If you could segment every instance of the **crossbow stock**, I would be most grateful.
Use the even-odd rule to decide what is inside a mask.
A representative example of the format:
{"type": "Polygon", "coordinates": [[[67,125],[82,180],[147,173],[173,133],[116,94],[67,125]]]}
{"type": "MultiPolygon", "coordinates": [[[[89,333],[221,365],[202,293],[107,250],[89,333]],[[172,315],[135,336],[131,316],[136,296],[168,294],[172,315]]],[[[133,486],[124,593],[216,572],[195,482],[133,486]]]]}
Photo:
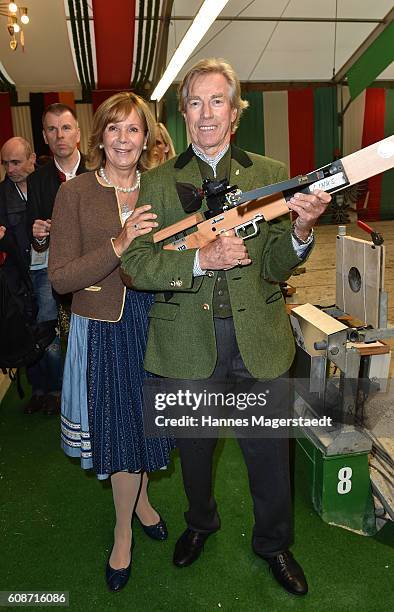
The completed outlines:
{"type": "Polygon", "coordinates": [[[172,241],[164,245],[164,249],[181,251],[193,248],[201,248],[229,230],[234,230],[236,235],[246,239],[255,236],[258,232],[258,222],[268,221],[290,212],[287,203],[296,192],[312,193],[318,189],[330,193],[334,193],[353,185],[394,167],[394,135],[387,138],[324,166],[317,170],[288,180],[249,191],[243,192],[236,186],[228,186],[226,181],[204,181],[202,189],[186,184],[178,184],[177,189],[184,208],[190,214],[182,220],[155,233],[152,240],[156,243],[174,237],[172,241]],[[196,212],[205,198],[209,210],[203,212],[196,212]],[[196,231],[179,237],[183,232],[197,225],[196,231]]]}

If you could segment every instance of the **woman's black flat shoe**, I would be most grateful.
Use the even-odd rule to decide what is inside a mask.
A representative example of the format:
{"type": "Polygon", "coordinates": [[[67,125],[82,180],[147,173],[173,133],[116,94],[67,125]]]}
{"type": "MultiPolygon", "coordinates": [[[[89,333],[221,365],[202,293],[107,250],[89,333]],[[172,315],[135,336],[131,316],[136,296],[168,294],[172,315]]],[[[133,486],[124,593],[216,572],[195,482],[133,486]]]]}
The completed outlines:
{"type": "MultiPolygon", "coordinates": [[[[108,557],[108,559],[105,572],[106,582],[109,589],[113,592],[119,591],[125,587],[129,579],[131,571],[131,556],[129,565],[125,568],[117,569],[113,569],[110,565],[108,557]]],[[[130,554],[132,556],[132,548],[130,554]]]]}
{"type": "Polygon", "coordinates": [[[166,524],[164,520],[160,516],[160,519],[158,523],[149,526],[145,525],[140,521],[140,523],[145,533],[151,538],[156,540],[163,541],[168,538],[168,532],[166,524]]]}

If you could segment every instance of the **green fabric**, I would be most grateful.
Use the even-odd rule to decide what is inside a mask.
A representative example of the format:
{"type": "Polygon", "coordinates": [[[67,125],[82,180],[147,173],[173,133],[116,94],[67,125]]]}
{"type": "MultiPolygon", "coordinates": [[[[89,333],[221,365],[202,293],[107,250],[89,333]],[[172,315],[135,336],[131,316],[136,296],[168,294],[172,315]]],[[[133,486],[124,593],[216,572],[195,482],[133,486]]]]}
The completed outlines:
{"type": "MultiPolygon", "coordinates": [[[[232,313],[226,273],[224,270],[222,274],[217,276],[217,280],[215,284],[213,298],[213,311],[214,317],[225,318],[231,317],[232,313]]],[[[216,168],[216,179],[221,180],[230,176],[231,160],[231,150],[230,147],[226,153],[219,162],[216,168]]],[[[212,168],[197,156],[197,160],[202,178],[208,177],[213,178],[213,172],[212,168]]]]}
{"type": "Polygon", "coordinates": [[[227,274],[225,271],[221,274],[218,273],[214,289],[213,302],[213,309],[214,317],[223,318],[228,318],[232,316],[232,312],[230,300],[230,296],[227,279],[227,274]]]}
{"type": "Polygon", "coordinates": [[[178,102],[175,89],[170,88],[165,96],[166,116],[167,118],[166,125],[173,142],[175,150],[178,153],[183,151],[188,147],[187,137],[184,119],[178,110],[178,102]]]}
{"type": "MultiPolygon", "coordinates": [[[[383,173],[382,180],[382,187],[380,207],[380,218],[383,220],[394,219],[394,168],[383,173]]],[[[394,89],[386,89],[386,103],[385,118],[384,133],[385,137],[391,136],[394,132],[394,89]]]]}
{"type": "Polygon", "coordinates": [[[243,93],[242,97],[249,102],[249,107],[243,112],[239,126],[236,132],[235,138],[237,146],[245,150],[263,155],[265,154],[264,127],[263,96],[263,91],[251,91],[243,93]]]}
{"type": "Polygon", "coordinates": [[[394,20],[378,37],[348,71],[347,76],[351,99],[354,99],[376,79],[383,71],[388,66],[394,61],[394,20]]]}
{"type": "MultiPolygon", "coordinates": [[[[314,156],[315,168],[317,169],[333,161],[335,153],[339,146],[337,112],[337,92],[336,87],[322,87],[314,89],[314,156]]],[[[327,210],[319,219],[319,225],[328,224],[332,222],[331,206],[327,210]]]]}
{"type": "Polygon", "coordinates": [[[337,94],[336,87],[322,87],[314,89],[314,146],[315,168],[319,168],[333,161],[335,152],[338,148],[337,100],[337,94]]]}
{"type": "MultiPolygon", "coordinates": [[[[161,244],[154,244],[151,235],[146,235],[136,239],[122,257],[122,269],[135,289],[156,291],[156,301],[150,312],[150,328],[145,363],[147,370],[165,377],[191,379],[203,379],[209,377],[214,369],[217,357],[212,302],[217,273],[193,279],[194,248],[182,251],[164,250],[161,244]]],[[[253,263],[241,269],[236,267],[226,273],[238,345],[246,367],[257,378],[275,378],[290,368],[294,355],[294,339],[278,282],[287,280],[301,260],[297,256],[292,245],[289,214],[267,223],[260,223],[258,235],[248,240],[248,253],[253,263]],[[273,333],[279,328],[280,334],[273,333]]],[[[158,229],[165,228],[185,218],[176,190],[176,182],[197,184],[201,177],[195,156],[183,168],[176,168],[177,158],[142,175],[141,179],[140,202],[151,202],[153,211],[157,214],[158,229]]],[[[248,191],[254,187],[278,182],[286,178],[286,170],[283,164],[250,153],[251,164],[246,167],[233,158],[230,179],[230,184],[237,184],[242,191],[248,191]]]]}

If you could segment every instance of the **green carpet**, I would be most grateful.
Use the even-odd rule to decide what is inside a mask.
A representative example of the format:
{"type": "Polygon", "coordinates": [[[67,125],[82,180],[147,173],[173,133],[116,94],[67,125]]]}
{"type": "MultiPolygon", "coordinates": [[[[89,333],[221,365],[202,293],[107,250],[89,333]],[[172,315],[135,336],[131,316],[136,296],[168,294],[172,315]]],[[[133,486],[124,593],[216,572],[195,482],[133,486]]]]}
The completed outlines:
{"type": "Polygon", "coordinates": [[[169,541],[163,543],[149,540],[137,524],[134,529],[135,545],[131,580],[125,590],[117,594],[108,593],[104,580],[104,567],[112,543],[113,511],[110,487],[79,469],[78,463],[65,457],[59,447],[59,419],[41,414],[24,415],[15,388],[11,387],[0,407],[0,493],[1,497],[0,538],[1,563],[0,590],[69,591],[71,611],[132,610],[138,612],[191,612],[214,610],[282,612],[288,610],[305,610],[318,612],[394,610],[393,577],[394,557],[393,553],[394,525],[390,523],[374,538],[368,538],[325,524],[314,511],[308,496],[302,459],[297,452],[295,466],[295,542],[292,550],[304,566],[311,592],[302,600],[286,594],[273,580],[264,561],[255,556],[250,548],[252,513],[245,469],[237,443],[232,438],[220,443],[216,480],[216,493],[222,521],[222,529],[209,539],[201,559],[192,567],[179,570],[171,565],[173,545],[184,528],[183,515],[186,505],[182,487],[179,460],[176,455],[169,472],[153,477],[150,492],[152,501],[166,519],[170,533],[169,541]]]}

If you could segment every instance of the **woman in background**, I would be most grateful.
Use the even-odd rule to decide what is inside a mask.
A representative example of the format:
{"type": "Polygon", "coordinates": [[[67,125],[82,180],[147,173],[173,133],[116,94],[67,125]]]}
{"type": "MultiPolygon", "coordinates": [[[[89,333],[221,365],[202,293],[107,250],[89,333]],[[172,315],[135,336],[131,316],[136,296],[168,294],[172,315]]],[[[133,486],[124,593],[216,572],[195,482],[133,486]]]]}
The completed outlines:
{"type": "Polygon", "coordinates": [[[156,136],[155,145],[153,151],[154,166],[160,165],[168,160],[173,158],[176,154],[172,140],[164,124],[159,122],[160,123],[156,123],[156,136]]]}
{"type": "Polygon", "coordinates": [[[73,292],[71,326],[64,375],[62,399],[62,446],[67,455],[80,457],[82,468],[93,468],[100,479],[110,477],[116,516],[113,547],[105,569],[109,590],[118,591],[126,584],[130,574],[132,539],[131,523],[134,511],[147,534],[154,539],[162,540],[167,537],[166,525],[149,501],[147,493],[148,473],[167,467],[173,442],[165,438],[144,438],[142,384],[147,375],[143,366],[148,321],[147,315],[153,300],[152,295],[124,288],[119,273],[119,258],[136,237],[151,232],[157,225],[149,204],[135,209],[138,197],[141,172],[152,166],[152,152],[155,141],[155,123],[146,103],[136,94],[123,92],[115,95],[103,102],[95,113],[86,166],[95,172],[86,173],[63,185],[57,196],[52,220],[49,274],[55,290],[60,293],[73,292]]]}

